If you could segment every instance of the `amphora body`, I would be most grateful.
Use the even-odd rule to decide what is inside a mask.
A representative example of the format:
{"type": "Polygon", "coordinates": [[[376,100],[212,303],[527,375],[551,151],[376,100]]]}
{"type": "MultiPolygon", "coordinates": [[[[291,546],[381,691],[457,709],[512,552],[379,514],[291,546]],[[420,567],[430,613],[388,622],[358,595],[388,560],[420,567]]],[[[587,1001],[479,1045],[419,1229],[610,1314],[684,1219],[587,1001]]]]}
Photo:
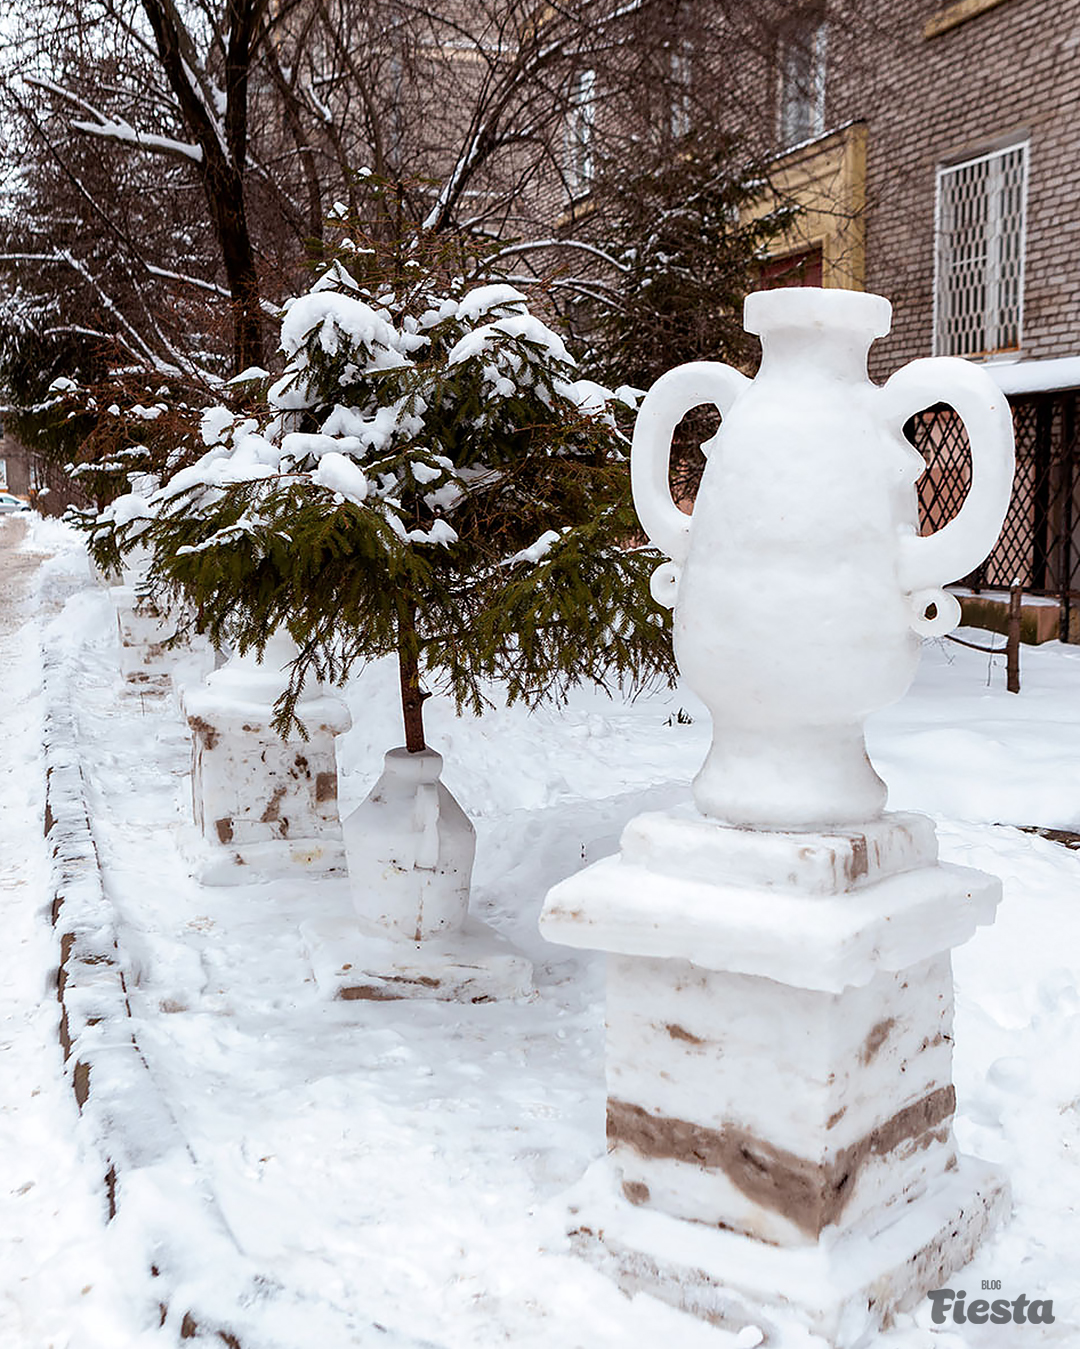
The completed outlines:
{"type": "Polygon", "coordinates": [[[958,602],[940,588],[978,565],[996,540],[1010,498],[1013,470],[1012,422],[1006,399],[986,373],[958,358],[913,361],[880,387],[866,377],[869,343],[888,332],[892,307],[883,297],[850,291],[794,288],[752,294],[745,303],[745,328],[761,337],[763,362],[753,382],[727,365],[700,361],[671,370],[653,385],[639,412],[631,457],[635,504],[649,538],[673,560],[654,573],[653,594],[674,609],[674,649],[683,678],[709,708],[715,725],[711,750],[693,785],[700,811],[729,824],[805,830],[871,820],[885,807],[885,787],[865,755],[864,717],[903,696],[916,670],[921,636],[948,632],[960,618],[958,602]],[[945,402],[961,416],[972,444],[972,486],[958,516],[933,536],[919,536],[915,482],[926,465],[901,432],[912,413],[945,402]],[[702,403],[713,403],[723,415],[691,517],[672,502],[667,475],[671,434],[685,412],[702,403]]]}

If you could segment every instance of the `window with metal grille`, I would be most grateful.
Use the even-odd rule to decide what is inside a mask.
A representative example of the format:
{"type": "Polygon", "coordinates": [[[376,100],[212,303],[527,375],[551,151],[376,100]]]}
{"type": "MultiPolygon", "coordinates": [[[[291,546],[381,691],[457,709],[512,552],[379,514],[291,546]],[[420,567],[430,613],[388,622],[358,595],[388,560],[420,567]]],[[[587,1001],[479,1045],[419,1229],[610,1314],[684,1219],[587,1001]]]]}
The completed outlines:
{"type": "Polygon", "coordinates": [[[959,163],[939,168],[937,177],[934,348],[937,355],[977,356],[1018,349],[1021,343],[1027,179],[1027,143],[1022,143],[959,163]]]}
{"type": "Polygon", "coordinates": [[[824,130],[825,87],[826,25],[819,12],[810,12],[802,15],[782,32],[779,50],[779,83],[778,130],[781,147],[789,147],[820,134],[824,130]]]}

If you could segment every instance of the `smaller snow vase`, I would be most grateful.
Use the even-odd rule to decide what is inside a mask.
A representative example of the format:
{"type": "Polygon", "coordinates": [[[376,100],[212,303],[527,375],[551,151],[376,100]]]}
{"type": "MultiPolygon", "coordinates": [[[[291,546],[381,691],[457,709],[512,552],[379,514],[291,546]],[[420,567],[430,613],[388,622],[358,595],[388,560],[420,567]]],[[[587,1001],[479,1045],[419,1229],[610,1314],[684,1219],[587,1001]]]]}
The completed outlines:
{"type": "Polygon", "coordinates": [[[879,387],[866,377],[869,344],[889,331],[892,305],[883,297],[854,291],[791,288],[750,294],[745,305],[744,327],[761,338],[763,362],[753,382],[727,365],[701,361],[674,368],[656,382],[641,405],[633,438],[632,473],[635,506],[649,539],[673,560],[653,573],[653,598],[674,609],[673,644],[679,671],[712,712],[715,738],[693,787],[701,813],[730,824],[775,829],[804,829],[860,823],[880,817],[887,791],[865,755],[864,718],[902,697],[914,677],[922,636],[944,634],[959,622],[959,604],[942,587],[978,566],[996,541],[1010,500],[1014,461],[1012,421],[1005,397],[985,372],[958,358],[914,360],[879,387]],[[954,407],[968,431],[972,457],[972,485],[958,516],[931,536],[920,536],[915,484],[926,465],[902,433],[909,417],[938,402],[954,407]],[[700,404],[714,404],[722,417],[691,517],[673,502],[668,481],[670,437],[684,414],[700,404]]]}
{"type": "Polygon", "coordinates": [[[475,850],[475,830],[455,799],[440,779],[443,757],[429,748],[415,753],[398,747],[385,754],[383,772],[369,796],[342,824],[354,908],[363,923],[393,938],[417,942],[457,932],[465,922],[475,850]]]}

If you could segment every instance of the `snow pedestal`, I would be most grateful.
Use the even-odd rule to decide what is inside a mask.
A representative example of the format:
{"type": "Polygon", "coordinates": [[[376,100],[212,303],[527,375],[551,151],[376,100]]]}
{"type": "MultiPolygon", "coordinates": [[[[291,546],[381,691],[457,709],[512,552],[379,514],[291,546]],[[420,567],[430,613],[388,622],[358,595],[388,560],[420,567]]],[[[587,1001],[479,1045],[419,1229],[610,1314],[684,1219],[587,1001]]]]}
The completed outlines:
{"type": "Polygon", "coordinates": [[[109,595],[116,612],[120,647],[120,670],[124,679],[132,683],[145,683],[169,678],[175,659],[175,649],[166,645],[176,632],[176,626],[149,601],[140,598],[134,585],[110,586],[109,595]]]}
{"type": "Polygon", "coordinates": [[[888,814],[862,827],[801,834],[726,827],[688,808],[631,820],[619,856],[603,860],[556,886],[547,897],[540,928],[551,941],[608,951],[607,1160],[573,1202],[572,1234],[584,1253],[611,1271],[628,1290],[643,1289],[721,1325],[767,1324],[770,1314],[795,1316],[834,1345],[855,1345],[965,1262],[1007,1202],[1007,1188],[991,1169],[957,1156],[953,1135],[951,949],[993,918],[1001,884],[979,872],[939,863],[933,825],[918,815],[888,814]]]}
{"type": "Polygon", "coordinates": [[[310,738],[281,738],[273,728],[274,704],[287,683],[282,668],[294,658],[297,650],[287,637],[275,636],[266,646],[262,665],[253,653],[235,657],[209,675],[202,686],[185,689],[180,700],[192,734],[192,784],[194,817],[203,839],[194,859],[199,879],[208,884],[239,884],[250,880],[302,874],[344,874],[344,860],[337,800],[337,772],[333,738],[350,728],[351,717],[343,702],[318,688],[300,699],[296,711],[310,738]]]}
{"type": "Polygon", "coordinates": [[[693,787],[697,811],[641,816],[624,831],[621,856],[598,863],[550,891],[540,925],[551,940],[609,951],[607,1086],[610,1187],[586,1186],[573,1227],[582,1246],[632,1288],[645,1288],[707,1318],[736,1324],[791,1313],[838,1346],[856,1345],[964,1262],[1006,1202],[1005,1185],[990,1172],[957,1159],[952,1134],[950,950],[994,917],[998,881],[938,862],[933,826],[917,815],[883,815],[887,789],[865,754],[864,719],[904,695],[918,666],[920,636],[947,633],[961,613],[942,586],[978,566],[997,538],[1010,501],[1014,459],[1009,406],[985,373],[954,358],[914,361],[877,388],[866,377],[869,344],[889,331],[891,305],[878,295],[800,287],[751,294],[743,324],[762,341],[762,364],[753,382],[729,366],[697,361],[665,373],[640,404],[630,459],[635,507],[648,538],[670,558],[652,574],[652,595],[673,610],[673,648],[681,675],[713,714],[713,744],[693,787]],[[925,465],[902,435],[908,417],[938,401],[956,408],[971,442],[972,484],[960,512],[941,531],[922,535],[914,486],[925,465]],[[670,439],[685,413],[707,403],[722,413],[691,517],[670,496],[670,439]],[[789,596],[782,627],[756,597],[763,591],[789,596]]]}
{"type": "Polygon", "coordinates": [[[210,644],[202,636],[173,641],[180,625],[175,612],[164,612],[138,592],[147,577],[151,556],[147,547],[138,544],[127,557],[120,576],[102,571],[90,558],[91,573],[102,583],[106,584],[117,616],[121,675],[130,683],[164,685],[173,675],[179,664],[186,663],[201,677],[213,662],[210,644]]]}
{"type": "Polygon", "coordinates": [[[306,924],[304,930],[317,982],[334,997],[347,1000],[380,1000],[405,997],[477,1002],[532,993],[531,964],[487,925],[467,915],[476,831],[441,779],[442,756],[429,748],[415,753],[399,747],[385,754],[383,772],[369,796],[344,822],[343,831],[355,918],[306,924]]]}
{"type": "Polygon", "coordinates": [[[88,554],[88,568],[91,579],[98,585],[107,589],[123,585],[123,577],[121,573],[113,569],[103,569],[96,561],[93,556],[88,554]]]}

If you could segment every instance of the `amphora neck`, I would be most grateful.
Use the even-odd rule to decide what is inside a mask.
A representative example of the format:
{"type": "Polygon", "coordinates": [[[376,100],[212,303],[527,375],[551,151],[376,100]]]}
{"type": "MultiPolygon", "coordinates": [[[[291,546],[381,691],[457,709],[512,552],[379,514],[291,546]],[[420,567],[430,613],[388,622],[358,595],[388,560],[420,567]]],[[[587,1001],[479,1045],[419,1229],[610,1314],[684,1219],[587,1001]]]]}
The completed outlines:
{"type": "Polygon", "coordinates": [[[869,348],[873,340],[889,332],[892,307],[886,298],[861,292],[802,287],[752,293],[745,302],[744,327],[761,338],[762,350],[761,374],[769,374],[781,366],[789,376],[804,371],[815,376],[827,376],[850,381],[866,378],[869,348]]]}

